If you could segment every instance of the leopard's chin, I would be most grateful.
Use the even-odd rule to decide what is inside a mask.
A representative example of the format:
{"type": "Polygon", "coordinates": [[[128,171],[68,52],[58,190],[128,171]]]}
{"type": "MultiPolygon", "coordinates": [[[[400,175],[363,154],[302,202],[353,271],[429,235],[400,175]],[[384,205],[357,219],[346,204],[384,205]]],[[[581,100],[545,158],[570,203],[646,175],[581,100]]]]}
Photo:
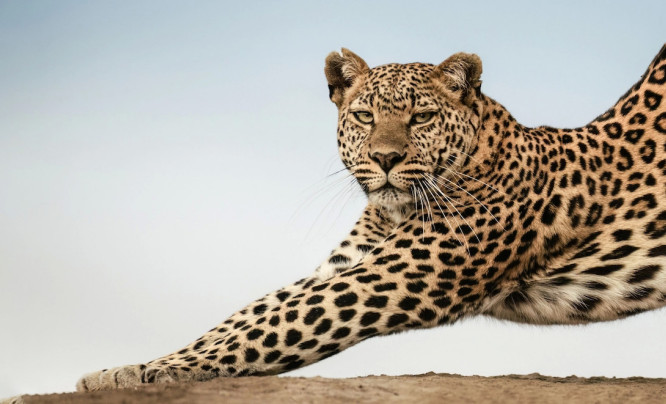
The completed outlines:
{"type": "Polygon", "coordinates": [[[369,202],[376,205],[379,205],[390,220],[397,224],[407,218],[414,208],[414,203],[413,196],[409,193],[398,189],[392,186],[386,186],[372,192],[368,196],[369,202]]]}

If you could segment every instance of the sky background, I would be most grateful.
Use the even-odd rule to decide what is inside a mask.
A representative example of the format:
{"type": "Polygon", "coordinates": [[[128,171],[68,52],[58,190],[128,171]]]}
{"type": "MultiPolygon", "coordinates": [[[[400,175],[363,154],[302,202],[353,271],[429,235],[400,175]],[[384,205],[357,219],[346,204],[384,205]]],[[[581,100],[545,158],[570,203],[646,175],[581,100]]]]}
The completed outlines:
{"type": "MultiPolygon", "coordinates": [[[[329,100],[323,68],[327,53],[348,47],[373,66],[393,62],[440,62],[456,51],[476,52],[484,60],[483,91],[505,105],[522,124],[572,127],[585,124],[611,106],[637,80],[666,39],[665,1],[476,1],[472,2],[284,1],[247,2],[197,1],[0,1],[0,398],[16,394],[71,391],[81,374],[108,367],[145,362],[183,347],[254,299],[311,273],[348,231],[365,204],[363,195],[341,174],[326,176],[340,168],[335,139],[336,109],[329,100]]],[[[621,321],[587,326],[536,327],[477,317],[448,327],[372,339],[331,358],[289,375],[338,377],[435,372],[487,375],[538,373],[555,376],[582,375],[666,377],[666,311],[661,310],[621,321]]]]}

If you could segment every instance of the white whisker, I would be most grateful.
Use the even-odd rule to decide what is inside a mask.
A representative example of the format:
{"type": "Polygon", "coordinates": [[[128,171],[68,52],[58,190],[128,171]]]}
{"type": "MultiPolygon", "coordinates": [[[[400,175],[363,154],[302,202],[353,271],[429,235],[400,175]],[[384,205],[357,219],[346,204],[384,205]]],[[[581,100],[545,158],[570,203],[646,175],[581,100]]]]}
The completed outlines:
{"type": "MultiPolygon", "coordinates": [[[[437,200],[436,196],[435,196],[430,187],[428,187],[428,189],[433,197],[436,203],[439,207],[441,212],[442,212],[444,220],[448,223],[447,224],[453,233],[454,237],[456,238],[460,245],[466,245],[466,243],[465,243],[458,238],[457,233],[456,235],[455,229],[448,219],[446,214],[441,206],[437,200]]],[[[437,190],[440,191],[441,193],[441,190],[437,190]]],[[[446,202],[445,205],[446,207],[446,202]]],[[[469,248],[468,251],[469,253],[469,248]]]]}
{"type": "Polygon", "coordinates": [[[475,162],[481,165],[485,164],[481,161],[477,159],[471,155],[461,150],[455,150],[458,152],[468,157],[475,162]]]}
{"type": "Polygon", "coordinates": [[[444,177],[439,176],[441,177],[435,178],[438,182],[443,184],[444,185],[441,181],[446,181],[455,186],[459,189],[461,190],[471,197],[486,210],[495,221],[502,229],[506,231],[506,230],[503,225],[494,215],[488,207],[484,204],[475,196],[465,189],[459,185],[451,181],[444,177]]]}
{"type": "Polygon", "coordinates": [[[427,177],[426,179],[430,181],[437,191],[439,191],[444,198],[449,201],[449,202],[456,212],[472,231],[473,232],[475,237],[479,243],[481,242],[479,237],[478,236],[478,235],[474,229],[467,220],[459,211],[452,202],[449,197],[444,194],[438,187],[437,189],[435,182],[434,182],[432,177],[427,177]]]}
{"type": "MultiPolygon", "coordinates": [[[[321,223],[322,218],[325,213],[332,213],[333,206],[341,206],[338,202],[346,199],[351,199],[354,193],[355,187],[357,183],[355,177],[346,176],[343,180],[349,180],[344,186],[333,195],[319,212],[310,226],[308,230],[305,235],[306,239],[310,237],[314,228],[316,224],[321,223]]],[[[337,217],[341,214],[342,210],[339,210],[337,217]]]]}
{"type": "Polygon", "coordinates": [[[422,223],[422,232],[421,239],[423,239],[425,235],[425,216],[427,212],[426,208],[427,210],[426,204],[427,198],[424,198],[425,196],[421,187],[419,183],[419,189],[418,187],[417,191],[419,195],[419,198],[423,207],[423,214],[421,215],[422,223]]]}
{"type": "Polygon", "coordinates": [[[487,183],[476,178],[459,172],[448,167],[443,166],[439,166],[439,167],[449,171],[460,176],[463,176],[472,180],[478,182],[491,189],[506,196],[508,196],[507,194],[502,191],[488,184],[487,183]]]}
{"type": "MultiPolygon", "coordinates": [[[[441,200],[446,204],[448,203],[462,219],[466,221],[447,196],[435,184],[431,182],[432,185],[430,187],[431,190],[436,190],[440,195],[441,200]]],[[[470,253],[469,248],[464,233],[462,235],[463,241],[461,242],[457,235],[456,229],[460,229],[462,234],[461,223],[456,216],[452,215],[453,220],[456,222],[456,227],[457,228],[453,229],[454,234],[460,243],[466,247],[468,253],[470,253]]],[[[428,181],[429,180],[427,177],[423,177],[428,181]]],[[[469,223],[466,224],[469,226],[469,223]]]]}

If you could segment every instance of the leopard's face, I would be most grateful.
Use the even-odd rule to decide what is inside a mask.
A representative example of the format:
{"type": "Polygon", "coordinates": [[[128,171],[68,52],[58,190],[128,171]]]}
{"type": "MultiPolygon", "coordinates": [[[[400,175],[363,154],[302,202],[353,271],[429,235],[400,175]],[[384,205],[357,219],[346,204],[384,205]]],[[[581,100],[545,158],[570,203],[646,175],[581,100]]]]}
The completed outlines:
{"type": "Polygon", "coordinates": [[[413,206],[417,200],[446,200],[441,194],[454,187],[460,167],[469,153],[474,140],[478,121],[471,108],[458,100],[457,95],[441,84],[441,80],[434,72],[437,67],[429,64],[414,63],[405,65],[395,64],[381,66],[370,70],[353,85],[339,108],[338,135],[339,152],[344,164],[353,174],[372,202],[393,210],[413,206]]]}

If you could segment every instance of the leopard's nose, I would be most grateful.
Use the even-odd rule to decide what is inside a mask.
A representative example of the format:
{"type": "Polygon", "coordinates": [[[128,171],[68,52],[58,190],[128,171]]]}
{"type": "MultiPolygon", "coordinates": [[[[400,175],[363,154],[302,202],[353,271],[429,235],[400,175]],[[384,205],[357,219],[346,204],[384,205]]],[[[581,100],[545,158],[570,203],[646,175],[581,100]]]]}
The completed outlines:
{"type": "Polygon", "coordinates": [[[369,155],[370,159],[374,161],[379,164],[383,171],[387,173],[397,164],[405,159],[407,153],[400,154],[394,151],[388,153],[384,153],[376,151],[369,155]]]}

